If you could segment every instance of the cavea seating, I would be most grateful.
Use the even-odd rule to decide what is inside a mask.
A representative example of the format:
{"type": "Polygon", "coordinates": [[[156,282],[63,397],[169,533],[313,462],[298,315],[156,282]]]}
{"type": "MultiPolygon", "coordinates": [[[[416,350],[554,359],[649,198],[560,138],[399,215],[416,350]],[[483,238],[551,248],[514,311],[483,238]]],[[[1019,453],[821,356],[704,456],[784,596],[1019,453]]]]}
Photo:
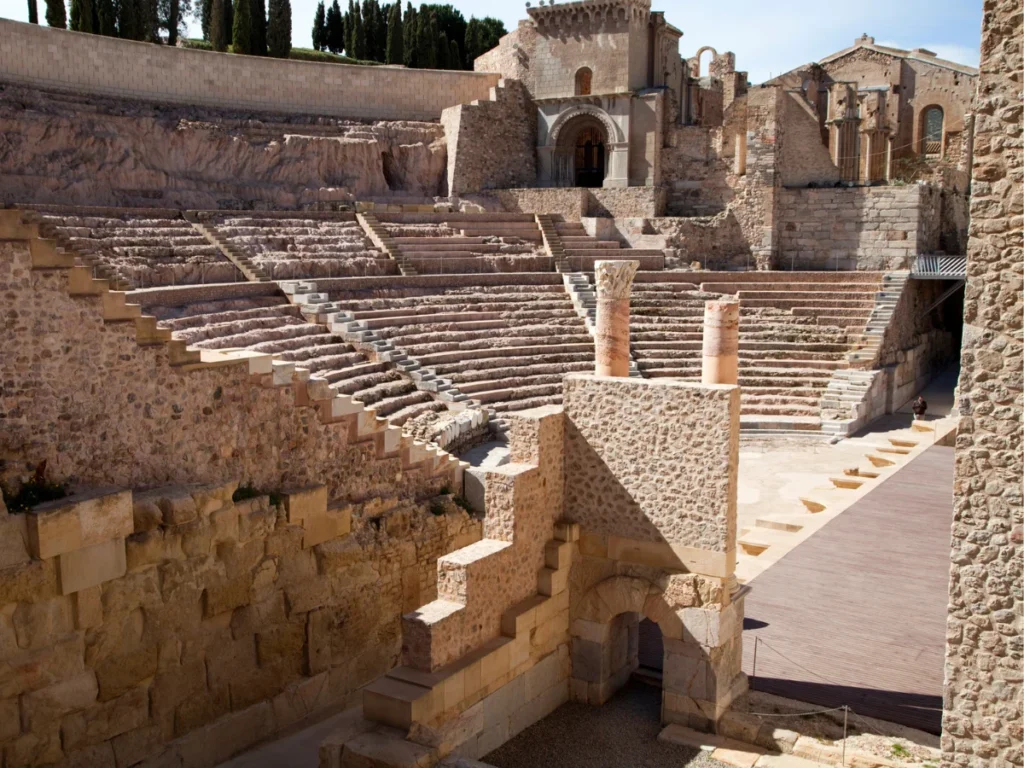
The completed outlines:
{"type": "Polygon", "coordinates": [[[420,274],[444,274],[486,272],[532,272],[553,270],[553,261],[543,250],[540,231],[532,214],[488,213],[469,214],[457,213],[379,213],[375,216],[391,237],[404,262],[420,274]]]}
{"type": "Polygon", "coordinates": [[[66,206],[33,206],[46,230],[60,242],[72,247],[86,260],[98,267],[101,274],[129,287],[144,287],[228,282],[244,279],[235,266],[182,216],[180,211],[168,209],[127,209],[66,206]]]}
{"type": "Polygon", "coordinates": [[[878,273],[843,273],[841,280],[828,273],[751,272],[747,273],[657,272],[636,274],[631,305],[632,324],[631,351],[643,377],[701,378],[701,341],[704,301],[733,294],[741,300],[739,379],[742,389],[742,417],[745,427],[819,430],[821,398],[834,371],[848,367],[847,355],[869,316],[882,280],[878,273]]]}
{"type": "Polygon", "coordinates": [[[258,352],[275,354],[279,360],[292,362],[329,382],[330,386],[340,394],[348,394],[397,426],[422,415],[446,410],[446,405],[428,393],[417,390],[412,380],[389,363],[372,361],[339,336],[331,333],[322,325],[308,322],[301,317],[298,307],[285,302],[279,294],[240,298],[206,299],[182,306],[149,306],[146,310],[158,317],[160,327],[171,329],[174,337],[200,349],[225,349],[242,348],[258,352]]]}
{"type": "Polygon", "coordinates": [[[349,276],[398,274],[397,264],[367,239],[353,213],[289,212],[246,212],[237,214],[200,215],[201,219],[229,246],[244,254],[272,280],[325,278],[349,276]]]}
{"type": "Polygon", "coordinates": [[[498,413],[561,402],[563,374],[593,369],[593,341],[582,319],[578,316],[558,274],[527,273],[520,275],[494,275],[495,280],[473,285],[471,275],[461,275],[456,287],[432,286],[422,278],[396,279],[383,289],[346,290],[345,281],[334,281],[330,299],[339,310],[349,312],[369,329],[442,378],[451,381],[465,396],[498,413]]]}

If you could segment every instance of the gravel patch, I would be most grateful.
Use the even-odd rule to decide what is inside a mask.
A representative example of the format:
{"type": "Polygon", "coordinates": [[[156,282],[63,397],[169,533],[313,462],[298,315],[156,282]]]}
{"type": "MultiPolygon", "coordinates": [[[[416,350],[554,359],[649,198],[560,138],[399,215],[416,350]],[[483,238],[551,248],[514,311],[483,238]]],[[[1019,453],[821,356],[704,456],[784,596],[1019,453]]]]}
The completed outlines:
{"type": "Polygon", "coordinates": [[[628,684],[603,706],[595,707],[570,701],[481,760],[497,768],[645,768],[729,768],[700,750],[659,742],[661,690],[632,679],[628,684]]]}

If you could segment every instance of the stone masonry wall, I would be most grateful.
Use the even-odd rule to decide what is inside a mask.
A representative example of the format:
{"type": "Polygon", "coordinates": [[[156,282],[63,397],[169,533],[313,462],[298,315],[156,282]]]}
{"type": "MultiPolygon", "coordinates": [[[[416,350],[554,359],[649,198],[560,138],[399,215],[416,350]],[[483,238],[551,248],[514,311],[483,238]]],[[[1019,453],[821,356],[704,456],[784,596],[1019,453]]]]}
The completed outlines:
{"type": "Polygon", "coordinates": [[[448,146],[448,187],[450,196],[487,189],[530,185],[536,181],[536,112],[522,84],[514,81],[506,81],[494,89],[494,98],[447,108],[441,118],[448,146]]]}
{"type": "Polygon", "coordinates": [[[166,103],[321,114],[337,116],[382,119],[438,119],[444,108],[488,97],[489,88],[497,83],[499,75],[447,70],[412,70],[381,67],[326,64],[261,57],[246,57],[148,44],[74,32],[0,19],[0,80],[30,86],[149,100],[166,103]]]}
{"type": "Polygon", "coordinates": [[[325,424],[314,407],[296,407],[294,386],[270,386],[241,364],[190,371],[170,366],[168,345],[139,346],[133,322],[105,323],[95,297],[70,297],[68,269],[33,270],[26,241],[0,241],[0,278],[4,299],[4,333],[0,335],[0,423],[0,454],[10,467],[34,467],[44,460],[51,480],[136,487],[184,482],[213,483],[235,480],[268,490],[318,483],[328,484],[332,499],[392,496],[415,498],[429,496],[451,480],[424,468],[404,471],[402,458],[378,458],[374,441],[354,442],[346,423],[325,424]]]}
{"type": "Polygon", "coordinates": [[[166,487],[144,492],[114,491],[65,499],[0,519],[0,746],[6,765],[22,768],[49,765],[121,768],[138,764],[210,768],[255,742],[325,711],[353,705],[359,688],[391,668],[400,656],[400,614],[436,594],[435,563],[440,555],[480,538],[480,525],[449,501],[441,510],[387,496],[330,510],[339,525],[326,540],[310,540],[309,518],[325,512],[326,488],[292,494],[276,505],[266,495],[233,503],[237,480],[224,484],[166,487]]]}
{"type": "Polygon", "coordinates": [[[961,414],[956,451],[942,746],[942,767],[989,768],[1024,765],[1024,689],[1021,672],[1024,661],[1024,596],[1021,575],[1024,570],[1024,505],[1021,486],[1024,469],[1022,423],[1024,416],[1024,340],[1022,334],[1024,271],[1021,224],[1024,213],[1024,147],[1021,130],[1022,12],[1017,0],[985,0],[976,125],[959,402],[961,414]]]}
{"type": "Polygon", "coordinates": [[[579,523],[584,534],[609,537],[611,550],[606,557],[669,567],[671,560],[682,561],[691,572],[723,577],[731,575],[735,554],[735,488],[738,460],[738,388],[726,386],[704,386],[692,383],[631,380],[570,374],[565,377],[566,449],[565,516],[579,523]]]}
{"type": "Polygon", "coordinates": [[[777,211],[780,245],[779,268],[800,270],[833,269],[880,271],[909,269],[916,254],[934,252],[940,228],[937,218],[942,208],[934,203],[938,198],[938,191],[928,186],[904,186],[810,189],[783,189],[779,191],[777,211]]]}

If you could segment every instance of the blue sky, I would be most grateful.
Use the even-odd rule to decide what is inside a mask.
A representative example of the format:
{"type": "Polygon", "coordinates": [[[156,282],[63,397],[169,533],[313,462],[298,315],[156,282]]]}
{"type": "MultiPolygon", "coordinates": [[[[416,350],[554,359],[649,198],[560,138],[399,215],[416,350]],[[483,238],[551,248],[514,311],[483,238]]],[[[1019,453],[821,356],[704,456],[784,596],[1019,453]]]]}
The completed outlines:
{"type": "MultiPolygon", "coordinates": [[[[866,0],[824,3],[819,0],[780,0],[771,4],[762,0],[733,0],[727,3],[672,0],[652,0],[652,9],[664,11],[668,20],[684,32],[679,51],[690,57],[700,46],[711,45],[721,52],[729,49],[737,54],[737,68],[748,71],[752,82],[756,83],[849,46],[862,32],[874,36],[877,43],[906,48],[923,47],[936,52],[939,56],[973,66],[978,64],[982,0],[866,0]]],[[[496,3],[491,0],[453,0],[466,17],[491,15],[502,19],[510,31],[525,14],[524,3],[496,3]]],[[[293,0],[293,44],[309,47],[311,23],[317,0],[293,0]]],[[[27,20],[27,0],[0,0],[0,17],[27,20]]],[[[45,0],[38,0],[41,17],[45,0]]],[[[198,36],[197,22],[192,33],[198,36]]]]}

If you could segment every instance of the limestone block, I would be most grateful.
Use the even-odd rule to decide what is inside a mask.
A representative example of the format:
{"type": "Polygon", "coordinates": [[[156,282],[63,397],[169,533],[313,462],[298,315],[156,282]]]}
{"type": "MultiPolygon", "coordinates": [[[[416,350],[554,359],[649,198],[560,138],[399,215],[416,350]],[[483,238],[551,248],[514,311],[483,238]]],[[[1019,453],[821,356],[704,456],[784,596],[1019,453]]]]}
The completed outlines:
{"type": "Polygon", "coordinates": [[[545,568],[540,571],[538,582],[538,590],[541,595],[552,596],[562,593],[567,589],[569,574],[569,569],[554,570],[550,568],[545,568]]]}
{"type": "Polygon", "coordinates": [[[185,487],[170,487],[158,489],[157,505],[163,514],[163,525],[169,526],[186,524],[196,519],[198,515],[198,511],[190,489],[185,487]]]}
{"type": "Polygon", "coordinates": [[[65,749],[72,750],[107,741],[120,734],[142,726],[147,722],[149,714],[148,687],[140,686],[115,699],[90,708],[84,712],[77,712],[65,718],[62,728],[65,749]]]}
{"type": "Polygon", "coordinates": [[[19,735],[21,731],[19,700],[15,697],[0,700],[0,743],[9,741],[19,735]]]}
{"type": "Polygon", "coordinates": [[[289,522],[297,524],[311,518],[318,518],[326,515],[328,498],[328,490],[326,485],[318,485],[300,489],[290,490],[284,493],[285,507],[289,522]]]}
{"type": "Polygon", "coordinates": [[[341,758],[341,768],[429,768],[436,763],[437,753],[435,749],[414,743],[390,734],[370,732],[355,737],[345,744],[341,758]]]}
{"type": "Polygon", "coordinates": [[[543,596],[534,596],[514,606],[504,613],[502,617],[502,633],[509,637],[517,637],[523,633],[527,633],[536,626],[537,610],[540,604],[546,602],[543,596]]]}
{"type": "Polygon", "coordinates": [[[555,522],[555,538],[560,541],[567,542],[576,542],[580,540],[580,527],[578,523],[563,521],[555,522]]]}
{"type": "Polygon", "coordinates": [[[33,556],[40,558],[47,558],[107,541],[128,536],[134,531],[132,492],[106,489],[95,489],[88,492],[43,504],[35,508],[27,517],[30,546],[33,556]]]}
{"type": "Polygon", "coordinates": [[[545,547],[545,564],[547,568],[558,570],[566,568],[571,564],[573,547],[572,542],[550,541],[545,547]]]}
{"type": "Polygon", "coordinates": [[[59,556],[59,569],[61,594],[68,595],[123,576],[127,570],[125,542],[123,538],[107,541],[64,553],[59,556]]]}
{"type": "Polygon", "coordinates": [[[349,534],[351,530],[351,507],[345,507],[335,510],[326,510],[322,516],[307,519],[303,522],[304,532],[302,544],[303,548],[307,549],[330,540],[349,534]]]}
{"type": "Polygon", "coordinates": [[[71,631],[73,624],[70,600],[64,597],[32,603],[21,602],[15,607],[11,618],[18,647],[25,649],[40,648],[51,644],[53,639],[71,631]]]}
{"type": "Polygon", "coordinates": [[[158,651],[157,646],[150,646],[125,654],[121,654],[105,659],[96,666],[95,672],[99,689],[99,701],[106,701],[116,698],[135,687],[142,681],[152,677],[157,673],[158,651]]]}
{"type": "Polygon", "coordinates": [[[26,731],[42,731],[48,723],[56,722],[66,714],[88,707],[96,701],[97,693],[97,685],[95,675],[91,672],[85,672],[37,691],[25,695],[22,699],[22,721],[26,731]]]}
{"type": "Polygon", "coordinates": [[[28,515],[14,515],[0,514],[0,569],[24,564],[30,560],[29,550],[28,515]]]}
{"type": "Polygon", "coordinates": [[[402,681],[386,677],[381,677],[363,689],[363,712],[367,719],[397,728],[408,729],[414,723],[428,723],[439,710],[440,704],[434,690],[402,681]]]}

